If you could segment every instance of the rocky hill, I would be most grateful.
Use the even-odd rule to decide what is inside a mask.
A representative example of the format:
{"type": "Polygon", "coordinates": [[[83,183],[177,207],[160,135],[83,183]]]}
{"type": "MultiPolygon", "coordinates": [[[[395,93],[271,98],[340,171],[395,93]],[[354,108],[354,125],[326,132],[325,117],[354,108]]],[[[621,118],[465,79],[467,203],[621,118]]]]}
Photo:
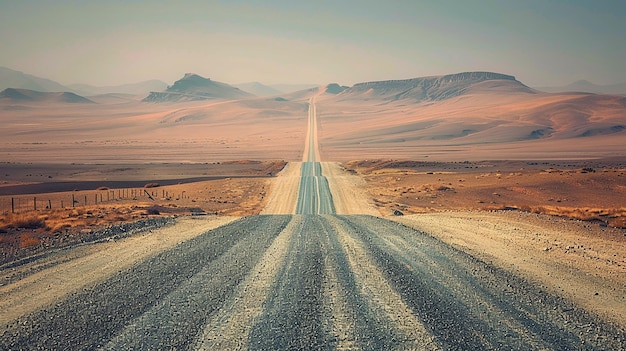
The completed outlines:
{"type": "Polygon", "coordinates": [[[149,102],[170,102],[221,99],[234,100],[254,97],[254,95],[250,94],[228,84],[219,82],[191,73],[187,73],[184,77],[177,81],[163,92],[152,92],[142,101],[149,102]]]}

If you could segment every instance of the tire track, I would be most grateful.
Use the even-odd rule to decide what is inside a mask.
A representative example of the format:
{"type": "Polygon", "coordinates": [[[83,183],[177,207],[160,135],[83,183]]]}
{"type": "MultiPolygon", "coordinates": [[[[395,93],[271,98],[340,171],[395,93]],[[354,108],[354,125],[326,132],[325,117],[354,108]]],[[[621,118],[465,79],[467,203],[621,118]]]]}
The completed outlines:
{"type": "MultiPolygon", "coordinates": [[[[353,290],[346,296],[351,296],[353,301],[355,296],[361,296],[362,304],[361,309],[368,315],[367,319],[373,322],[379,321],[378,333],[386,334],[392,340],[385,340],[372,349],[392,350],[397,349],[426,350],[437,350],[436,346],[432,337],[403,301],[400,295],[389,284],[380,270],[374,266],[361,241],[350,231],[350,227],[345,224],[342,216],[325,216],[335,231],[335,240],[339,250],[345,252],[345,260],[341,263],[345,270],[354,277],[353,290]]],[[[376,334],[372,329],[369,334],[376,334]]]]}
{"type": "Polygon", "coordinates": [[[325,252],[327,271],[327,279],[325,285],[327,308],[330,312],[327,318],[331,332],[336,341],[336,348],[342,350],[391,350],[396,349],[405,342],[403,332],[398,330],[393,322],[395,315],[385,314],[380,305],[375,305],[364,287],[367,283],[357,280],[358,275],[350,263],[349,258],[340,241],[341,230],[329,220],[333,218],[329,216],[315,217],[319,227],[325,252]]]}
{"type": "Polygon", "coordinates": [[[351,216],[343,219],[363,241],[374,262],[381,270],[386,278],[406,303],[423,322],[441,347],[454,350],[469,349],[493,350],[508,349],[540,350],[550,349],[623,349],[623,341],[617,336],[621,334],[615,327],[574,307],[571,303],[547,293],[518,277],[480,261],[429,236],[404,226],[375,217],[351,216]]]}
{"type": "Polygon", "coordinates": [[[227,298],[232,295],[239,284],[256,264],[260,258],[278,234],[285,227],[288,216],[278,217],[268,217],[267,222],[239,241],[223,254],[212,261],[199,272],[182,284],[175,290],[130,325],[125,328],[123,332],[106,345],[105,350],[168,349],[185,349],[191,344],[209,316],[219,309],[227,298]]]}
{"type": "Polygon", "coordinates": [[[285,260],[291,239],[297,229],[302,227],[303,218],[299,216],[293,216],[286,228],[279,234],[246,279],[237,289],[237,293],[219,312],[214,315],[206,326],[203,335],[199,340],[196,349],[201,350],[247,350],[247,341],[254,322],[263,312],[263,304],[269,293],[272,284],[280,268],[285,260]]]}
{"type": "MultiPolygon", "coordinates": [[[[255,238],[257,231],[278,234],[288,221],[290,216],[256,216],[242,219],[182,243],[172,249],[155,256],[113,276],[92,288],[72,295],[67,299],[50,307],[20,318],[6,328],[0,340],[0,349],[42,349],[89,350],[104,346],[111,338],[122,331],[124,327],[157,305],[171,293],[241,241],[247,238],[255,238]]],[[[164,347],[183,339],[192,342],[200,326],[183,323],[179,326],[175,326],[167,335],[176,335],[175,339],[161,342],[164,347]]],[[[197,311],[203,319],[216,306],[197,306],[202,309],[197,311]]],[[[185,308],[185,301],[178,301],[184,305],[172,306],[174,309],[185,308]]]]}
{"type": "Polygon", "coordinates": [[[322,327],[323,319],[322,313],[323,303],[324,259],[319,235],[311,221],[312,216],[304,216],[304,222],[296,229],[288,250],[288,255],[284,264],[278,273],[277,280],[271,290],[269,299],[265,303],[265,311],[252,329],[248,341],[250,350],[302,350],[306,349],[327,350],[331,349],[326,330],[322,327]]]}

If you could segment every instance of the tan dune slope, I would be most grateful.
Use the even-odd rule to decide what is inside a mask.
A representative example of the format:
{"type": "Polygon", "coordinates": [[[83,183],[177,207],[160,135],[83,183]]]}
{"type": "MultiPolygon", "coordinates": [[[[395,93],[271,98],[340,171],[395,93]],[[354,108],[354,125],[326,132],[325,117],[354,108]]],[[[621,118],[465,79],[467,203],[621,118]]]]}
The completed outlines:
{"type": "Polygon", "coordinates": [[[444,160],[519,159],[559,159],[608,157],[626,154],[626,98],[620,96],[573,93],[547,94],[529,88],[511,76],[487,72],[467,72],[452,75],[393,81],[361,83],[349,88],[333,84],[271,98],[253,98],[242,100],[209,99],[200,101],[150,103],[133,100],[126,96],[105,96],[94,99],[98,103],[82,104],[0,100],[0,161],[109,163],[114,162],[209,162],[238,159],[279,159],[297,161],[302,159],[309,97],[317,96],[320,150],[323,160],[342,161],[357,159],[388,158],[444,160]]]}
{"type": "Polygon", "coordinates": [[[85,105],[16,103],[0,103],[0,135],[0,161],[40,162],[202,162],[241,159],[300,159],[302,152],[302,142],[306,128],[306,103],[258,99],[246,101],[230,101],[218,100],[177,103],[149,103],[119,99],[101,99],[106,103],[85,105]]]}
{"type": "Polygon", "coordinates": [[[441,100],[431,100],[416,102],[414,98],[391,99],[376,97],[373,91],[325,96],[319,99],[320,125],[320,141],[323,157],[330,160],[344,160],[355,159],[357,155],[368,158],[383,157],[418,159],[425,157],[450,160],[479,159],[596,157],[622,155],[626,152],[626,99],[620,96],[600,95],[574,93],[562,94],[546,94],[520,90],[507,82],[485,81],[465,89],[461,95],[441,100]]]}

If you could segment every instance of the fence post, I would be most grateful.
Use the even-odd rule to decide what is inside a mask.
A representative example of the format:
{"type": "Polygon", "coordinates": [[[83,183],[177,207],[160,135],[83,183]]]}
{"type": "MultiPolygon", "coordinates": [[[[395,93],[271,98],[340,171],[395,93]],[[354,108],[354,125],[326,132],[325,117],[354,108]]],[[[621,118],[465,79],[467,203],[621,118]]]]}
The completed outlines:
{"type": "Polygon", "coordinates": [[[37,210],[36,197],[34,197],[34,203],[33,201],[34,205],[34,210],[36,211],[37,210]]]}
{"type": "Polygon", "coordinates": [[[14,213],[15,213],[15,202],[13,196],[11,199],[11,212],[14,213]]]}
{"type": "Polygon", "coordinates": [[[72,207],[75,207],[75,198],[73,193],[72,196],[72,207]]]}
{"type": "Polygon", "coordinates": [[[49,198],[48,203],[48,208],[51,209],[52,209],[51,201],[49,198]]]}

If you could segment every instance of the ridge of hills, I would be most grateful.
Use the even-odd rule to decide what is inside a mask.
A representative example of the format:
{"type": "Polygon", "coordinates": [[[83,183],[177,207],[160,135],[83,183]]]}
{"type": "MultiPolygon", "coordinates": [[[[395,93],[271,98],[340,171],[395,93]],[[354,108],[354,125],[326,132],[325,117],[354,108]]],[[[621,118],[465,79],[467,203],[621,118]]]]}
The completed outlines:
{"type": "Polygon", "coordinates": [[[359,83],[342,91],[339,95],[345,98],[353,98],[357,96],[366,95],[370,97],[385,100],[399,100],[408,99],[416,102],[427,101],[441,101],[465,94],[478,89],[482,90],[503,91],[514,93],[534,94],[537,92],[520,82],[513,76],[490,72],[465,72],[447,75],[423,77],[403,80],[390,80],[359,83]],[[490,84],[480,84],[487,82],[490,84]]]}
{"type": "Polygon", "coordinates": [[[187,73],[180,79],[170,86],[163,92],[153,92],[141,101],[148,102],[170,102],[191,101],[215,99],[241,99],[254,97],[254,95],[250,94],[228,84],[211,80],[192,73],[187,73]]]}
{"type": "Polygon", "coordinates": [[[14,102],[45,102],[68,103],[96,103],[89,99],[71,92],[44,92],[26,89],[7,88],[0,93],[0,99],[5,99],[14,102]]]}
{"type": "Polygon", "coordinates": [[[8,88],[23,89],[45,92],[71,91],[73,90],[59,83],[49,79],[42,78],[4,67],[0,67],[0,91],[8,88]]]}
{"type": "MultiPolygon", "coordinates": [[[[413,159],[420,156],[441,159],[458,159],[588,158],[626,154],[626,96],[582,93],[547,93],[531,89],[510,75],[487,72],[467,72],[439,76],[360,83],[348,88],[335,83],[282,95],[262,98],[245,93],[227,84],[212,81],[194,74],[187,74],[162,92],[149,95],[156,101],[177,102],[172,104],[149,104],[121,96],[99,96],[93,105],[51,103],[35,105],[32,109],[13,102],[27,94],[15,89],[3,92],[0,109],[0,118],[6,125],[1,145],[12,159],[37,159],[49,151],[29,147],[28,151],[20,145],[44,136],[48,143],[62,143],[66,140],[89,141],[89,144],[61,144],[83,154],[101,144],[129,151],[127,139],[155,146],[153,159],[175,160],[181,155],[196,160],[206,156],[216,160],[252,157],[262,159],[298,159],[310,97],[316,96],[319,118],[319,138],[325,158],[337,161],[368,157],[413,159]],[[114,131],[115,136],[103,135],[102,131],[114,131]],[[85,116],[93,117],[86,123],[85,116]],[[204,155],[210,148],[210,156],[204,155]]],[[[142,148],[124,157],[141,154],[142,148]]],[[[54,153],[47,156],[64,157],[64,153],[54,153]]]]}

